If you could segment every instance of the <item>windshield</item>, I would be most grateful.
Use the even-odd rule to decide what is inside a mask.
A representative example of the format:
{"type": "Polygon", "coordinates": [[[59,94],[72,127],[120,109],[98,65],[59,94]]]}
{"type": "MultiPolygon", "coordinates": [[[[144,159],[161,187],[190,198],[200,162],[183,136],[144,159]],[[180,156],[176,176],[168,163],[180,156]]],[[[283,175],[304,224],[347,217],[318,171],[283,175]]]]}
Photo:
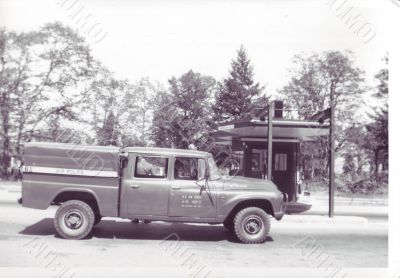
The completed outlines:
{"type": "Polygon", "coordinates": [[[220,173],[219,175],[219,170],[213,158],[213,157],[209,156],[207,160],[208,162],[210,176],[210,180],[216,180],[221,178],[220,173]]]}

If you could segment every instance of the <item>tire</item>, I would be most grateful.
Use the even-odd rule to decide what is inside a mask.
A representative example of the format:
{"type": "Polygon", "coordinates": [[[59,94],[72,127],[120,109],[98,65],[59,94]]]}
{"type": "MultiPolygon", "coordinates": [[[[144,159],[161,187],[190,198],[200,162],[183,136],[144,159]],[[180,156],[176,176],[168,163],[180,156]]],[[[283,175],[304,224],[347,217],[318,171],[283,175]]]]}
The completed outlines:
{"type": "Polygon", "coordinates": [[[242,243],[249,244],[256,244],[265,242],[266,239],[270,230],[271,223],[270,222],[269,216],[263,209],[256,207],[249,207],[243,209],[236,214],[233,222],[234,226],[234,231],[237,237],[242,243]]]}
{"type": "Polygon", "coordinates": [[[62,237],[66,239],[82,239],[86,237],[91,231],[94,225],[95,221],[95,214],[90,206],[86,203],[82,201],[76,200],[71,200],[64,203],[59,207],[57,211],[54,219],[54,223],[57,233],[62,237]]]}

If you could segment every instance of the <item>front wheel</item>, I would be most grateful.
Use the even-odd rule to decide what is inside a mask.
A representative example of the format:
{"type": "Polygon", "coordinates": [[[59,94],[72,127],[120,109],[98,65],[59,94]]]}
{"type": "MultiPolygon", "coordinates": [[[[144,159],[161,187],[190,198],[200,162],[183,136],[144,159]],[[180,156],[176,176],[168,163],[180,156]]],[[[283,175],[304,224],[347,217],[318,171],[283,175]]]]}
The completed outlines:
{"type": "Polygon", "coordinates": [[[266,239],[270,230],[270,220],[268,215],[263,209],[256,207],[249,207],[241,210],[237,213],[234,219],[234,231],[237,237],[242,243],[251,244],[263,243],[266,239]]]}
{"type": "Polygon", "coordinates": [[[62,237],[66,239],[81,239],[86,237],[91,231],[94,225],[95,221],[95,214],[90,206],[86,203],[82,201],[78,200],[71,200],[64,203],[59,207],[57,211],[54,219],[54,223],[57,233],[62,237]]]}

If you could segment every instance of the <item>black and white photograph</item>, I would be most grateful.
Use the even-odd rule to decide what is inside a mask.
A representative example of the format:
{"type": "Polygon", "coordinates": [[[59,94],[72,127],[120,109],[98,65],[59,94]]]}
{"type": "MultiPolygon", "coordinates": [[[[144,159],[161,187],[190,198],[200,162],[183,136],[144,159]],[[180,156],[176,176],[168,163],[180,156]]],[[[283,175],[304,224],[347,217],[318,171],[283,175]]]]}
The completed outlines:
{"type": "Polygon", "coordinates": [[[313,277],[336,278],[359,277],[400,277],[400,195],[398,174],[396,126],[396,76],[400,76],[394,41],[399,36],[400,0],[344,0],[114,0],[0,0],[0,277],[173,277],[202,278],[225,277],[313,277]],[[392,119],[389,133],[389,105],[392,119]]]}

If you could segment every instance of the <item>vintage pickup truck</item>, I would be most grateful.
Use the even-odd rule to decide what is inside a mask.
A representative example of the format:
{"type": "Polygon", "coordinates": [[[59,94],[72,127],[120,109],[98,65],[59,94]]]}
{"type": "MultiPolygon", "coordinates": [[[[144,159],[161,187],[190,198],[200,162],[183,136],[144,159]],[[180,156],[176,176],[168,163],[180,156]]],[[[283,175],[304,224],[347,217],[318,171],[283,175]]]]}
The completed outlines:
{"type": "Polygon", "coordinates": [[[51,205],[59,205],[54,220],[55,228],[60,236],[67,239],[81,239],[88,236],[94,226],[104,217],[117,217],[131,219],[158,221],[222,224],[236,235],[242,243],[261,243],[265,241],[270,230],[270,217],[280,220],[283,216],[285,196],[271,181],[239,177],[221,177],[211,154],[199,151],[175,149],[131,147],[124,148],[53,143],[34,142],[25,144],[22,189],[22,198],[18,201],[26,208],[46,209],[51,205]]]}

